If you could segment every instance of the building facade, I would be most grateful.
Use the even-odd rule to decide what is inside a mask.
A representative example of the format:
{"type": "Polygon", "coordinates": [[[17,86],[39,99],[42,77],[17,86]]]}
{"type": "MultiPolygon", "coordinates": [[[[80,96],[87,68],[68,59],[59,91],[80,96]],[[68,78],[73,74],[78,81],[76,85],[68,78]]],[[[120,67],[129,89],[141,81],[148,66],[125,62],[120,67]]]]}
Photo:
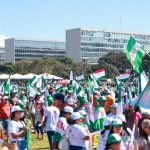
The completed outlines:
{"type": "Polygon", "coordinates": [[[4,64],[5,62],[5,48],[0,47],[0,64],[4,64]]]}
{"type": "Polygon", "coordinates": [[[147,52],[150,52],[150,34],[130,33],[123,32],[119,32],[103,30],[97,30],[87,29],[78,28],[74,29],[68,30],[66,32],[66,56],[69,57],[73,58],[74,61],[78,62],[83,60],[90,64],[97,64],[99,58],[105,55],[109,52],[112,51],[116,52],[120,52],[124,50],[124,46],[128,43],[127,42],[130,37],[130,35],[133,35],[137,41],[139,43],[143,46],[147,52]]]}
{"type": "Polygon", "coordinates": [[[62,57],[66,56],[66,52],[65,50],[66,44],[64,41],[60,41],[38,40],[34,40],[18,39],[12,38],[10,39],[6,39],[5,42],[5,62],[8,63],[15,63],[22,60],[32,60],[40,58],[45,56],[48,57],[62,57]]]}

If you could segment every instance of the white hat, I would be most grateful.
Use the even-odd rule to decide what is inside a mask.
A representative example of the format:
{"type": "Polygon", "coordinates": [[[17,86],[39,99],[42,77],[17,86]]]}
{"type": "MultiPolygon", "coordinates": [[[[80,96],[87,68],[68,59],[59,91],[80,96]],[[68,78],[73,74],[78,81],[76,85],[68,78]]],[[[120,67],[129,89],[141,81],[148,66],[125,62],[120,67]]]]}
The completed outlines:
{"type": "Polygon", "coordinates": [[[117,115],[117,119],[118,117],[122,122],[126,122],[126,119],[124,115],[117,115]]]}
{"type": "Polygon", "coordinates": [[[79,112],[81,116],[84,116],[88,114],[84,111],[86,110],[80,110],[79,112]]]}
{"type": "Polygon", "coordinates": [[[106,126],[110,126],[112,122],[113,118],[111,117],[107,117],[106,119],[105,117],[104,124],[106,126]]]}
{"type": "Polygon", "coordinates": [[[118,126],[122,125],[122,120],[118,118],[115,118],[112,122],[113,127],[114,126],[118,126]]]}
{"type": "Polygon", "coordinates": [[[8,99],[8,96],[4,96],[3,99],[8,99]]]}
{"type": "Polygon", "coordinates": [[[18,111],[22,111],[23,110],[19,107],[21,106],[13,106],[11,110],[11,113],[18,111]]]}
{"type": "Polygon", "coordinates": [[[119,106],[118,105],[117,103],[113,103],[111,106],[111,108],[115,108],[119,106]]]}
{"type": "Polygon", "coordinates": [[[64,112],[73,113],[73,108],[69,106],[65,106],[63,110],[64,112]]]}
{"type": "Polygon", "coordinates": [[[82,117],[79,112],[74,112],[71,116],[72,119],[75,120],[82,118],[82,117]]]}

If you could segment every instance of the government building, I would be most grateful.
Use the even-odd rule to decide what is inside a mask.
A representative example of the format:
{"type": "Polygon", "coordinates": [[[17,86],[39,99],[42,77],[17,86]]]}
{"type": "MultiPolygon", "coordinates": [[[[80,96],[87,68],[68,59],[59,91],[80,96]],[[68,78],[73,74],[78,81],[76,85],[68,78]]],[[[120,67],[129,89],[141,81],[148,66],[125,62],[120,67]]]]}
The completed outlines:
{"type": "Polygon", "coordinates": [[[22,60],[34,60],[43,57],[62,57],[66,56],[66,52],[65,49],[66,45],[64,41],[48,40],[37,40],[21,39],[11,38],[5,40],[5,63],[15,63],[22,60]]]}
{"type": "Polygon", "coordinates": [[[137,41],[139,43],[143,46],[147,52],[150,52],[150,34],[132,33],[123,32],[119,32],[104,30],[87,29],[81,28],[77,28],[75,29],[71,29],[66,31],[66,53],[67,57],[71,57],[74,61],[78,62],[83,60],[90,64],[97,64],[99,58],[105,55],[109,52],[113,51],[118,53],[123,51],[126,44],[130,37],[130,35],[133,35],[137,41]]]}

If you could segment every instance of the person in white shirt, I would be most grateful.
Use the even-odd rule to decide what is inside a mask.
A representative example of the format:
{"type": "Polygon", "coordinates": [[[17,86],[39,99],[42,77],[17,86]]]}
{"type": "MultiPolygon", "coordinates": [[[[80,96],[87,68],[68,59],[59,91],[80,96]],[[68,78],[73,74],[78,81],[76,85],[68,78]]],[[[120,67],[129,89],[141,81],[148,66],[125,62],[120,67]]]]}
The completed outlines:
{"type": "Polygon", "coordinates": [[[108,114],[107,117],[116,117],[117,113],[117,109],[118,105],[119,104],[115,103],[111,105],[110,109],[111,113],[108,114]]]}
{"type": "MultiPolygon", "coordinates": [[[[58,143],[62,140],[63,142],[63,138],[65,134],[65,132],[69,124],[68,125],[68,121],[71,119],[71,115],[73,112],[73,108],[69,106],[65,106],[62,112],[60,117],[59,118],[57,125],[56,130],[54,137],[56,145],[58,145],[58,143]]],[[[63,150],[64,149],[65,149],[63,145],[63,143],[61,148],[60,147],[58,148],[63,150]]]]}
{"type": "Polygon", "coordinates": [[[82,121],[81,119],[82,117],[79,112],[74,112],[76,113],[73,113],[71,117],[73,121],[72,123],[73,124],[69,126],[66,130],[66,134],[68,137],[69,142],[70,146],[69,149],[72,150],[86,150],[86,141],[89,140],[90,137],[89,136],[85,129],[85,128],[80,125],[82,121]]]}
{"type": "Polygon", "coordinates": [[[111,125],[113,118],[112,117],[109,117],[105,118],[104,124],[105,128],[105,129],[100,132],[99,141],[97,148],[97,150],[105,150],[107,140],[108,136],[110,133],[111,125]]]}
{"type": "Polygon", "coordinates": [[[17,143],[17,147],[18,149],[16,150],[26,150],[25,134],[27,129],[25,123],[22,121],[19,120],[22,118],[22,114],[21,110],[22,111],[20,107],[18,106],[13,106],[11,110],[12,115],[11,120],[8,125],[8,133],[9,139],[11,143],[17,143]]]}
{"type": "Polygon", "coordinates": [[[53,147],[54,137],[54,131],[55,133],[57,123],[59,118],[60,112],[58,108],[53,106],[54,101],[52,97],[49,95],[47,97],[48,106],[44,111],[45,121],[44,119],[43,128],[45,125],[46,129],[48,138],[50,146],[50,149],[53,150],[53,149],[52,145],[53,147]]]}

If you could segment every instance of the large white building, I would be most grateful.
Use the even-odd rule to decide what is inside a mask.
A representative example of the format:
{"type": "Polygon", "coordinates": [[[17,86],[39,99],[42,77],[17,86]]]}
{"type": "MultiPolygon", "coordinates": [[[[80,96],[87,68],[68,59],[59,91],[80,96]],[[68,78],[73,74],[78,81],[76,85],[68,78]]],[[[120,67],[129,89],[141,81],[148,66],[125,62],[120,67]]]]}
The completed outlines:
{"type": "Polygon", "coordinates": [[[73,58],[74,61],[78,62],[83,60],[86,61],[91,64],[97,64],[99,58],[111,51],[118,52],[122,51],[124,50],[124,46],[126,45],[128,40],[130,37],[130,35],[134,35],[135,39],[142,45],[144,46],[145,50],[148,50],[146,51],[150,52],[150,34],[133,33],[119,32],[103,30],[87,29],[81,28],[77,28],[75,29],[71,29],[66,31],[66,56],[69,57],[73,58]]]}
{"type": "Polygon", "coordinates": [[[4,64],[5,62],[5,48],[4,47],[0,47],[0,64],[4,64]]]}
{"type": "Polygon", "coordinates": [[[66,52],[65,49],[66,45],[64,41],[48,40],[38,40],[20,39],[11,38],[5,40],[5,62],[8,63],[15,63],[22,60],[32,60],[46,56],[49,57],[62,57],[66,56],[66,52]]]}

